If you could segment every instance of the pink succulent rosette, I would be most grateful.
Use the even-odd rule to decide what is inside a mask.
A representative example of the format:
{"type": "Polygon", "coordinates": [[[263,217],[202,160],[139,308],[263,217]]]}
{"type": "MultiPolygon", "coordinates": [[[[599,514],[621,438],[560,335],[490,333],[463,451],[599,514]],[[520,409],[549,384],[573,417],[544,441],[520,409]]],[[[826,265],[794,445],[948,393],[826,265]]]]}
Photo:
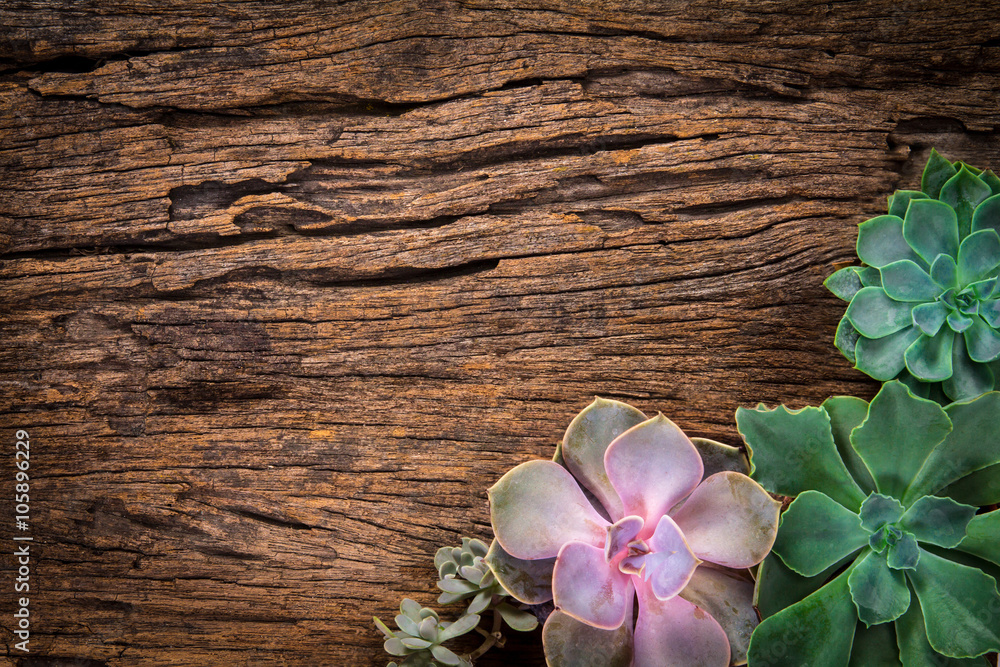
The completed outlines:
{"type": "Polygon", "coordinates": [[[554,461],[528,461],[509,471],[489,491],[495,540],[487,560],[506,589],[523,602],[534,604],[553,599],[556,609],[543,628],[546,659],[550,666],[615,665],[638,667],[682,667],[744,665],[749,638],[758,620],[753,605],[753,583],[745,570],[764,559],[776,538],[779,504],[745,474],[747,461],[738,450],[709,440],[688,438],[675,424],[661,414],[651,419],[624,403],[598,399],[573,420],[554,461]],[[633,625],[634,600],[638,600],[638,614],[633,625]]]}

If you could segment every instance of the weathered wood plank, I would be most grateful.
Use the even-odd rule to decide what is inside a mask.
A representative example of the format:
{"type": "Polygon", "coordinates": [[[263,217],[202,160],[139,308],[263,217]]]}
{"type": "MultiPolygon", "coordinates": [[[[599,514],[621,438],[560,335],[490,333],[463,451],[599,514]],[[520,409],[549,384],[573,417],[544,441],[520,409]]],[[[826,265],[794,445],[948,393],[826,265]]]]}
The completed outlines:
{"type": "MultiPolygon", "coordinates": [[[[549,456],[571,417],[597,393],[665,413],[693,434],[739,443],[732,416],[738,405],[818,402],[836,392],[871,396],[875,385],[838,357],[831,338],[843,306],[820,285],[835,263],[852,260],[856,223],[881,211],[893,188],[913,186],[931,146],[974,164],[1000,166],[1000,29],[980,4],[755,2],[730,3],[562,2],[287,2],[168,0],[158,3],[13,1],[0,8],[0,158],[6,182],[0,194],[1,424],[31,431],[33,443],[33,529],[40,558],[33,576],[36,656],[105,665],[385,665],[371,616],[391,617],[402,595],[433,602],[433,552],[465,535],[489,536],[485,488],[519,461],[549,456]]],[[[542,664],[537,635],[488,654],[481,665],[542,664]]],[[[0,623],[8,661],[19,664],[6,619],[0,623]]]]}

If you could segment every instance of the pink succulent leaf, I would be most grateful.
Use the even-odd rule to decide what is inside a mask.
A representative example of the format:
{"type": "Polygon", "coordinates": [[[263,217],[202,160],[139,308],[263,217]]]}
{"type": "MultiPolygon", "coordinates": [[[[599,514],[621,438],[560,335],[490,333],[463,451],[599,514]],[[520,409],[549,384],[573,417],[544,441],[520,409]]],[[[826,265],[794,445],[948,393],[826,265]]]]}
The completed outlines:
{"type": "Polygon", "coordinates": [[[695,555],[703,560],[735,568],[749,567],[761,562],[773,546],[777,533],[779,504],[757,483],[744,475],[733,472],[720,472],[708,478],[694,490],[681,507],[672,515],[695,555]]]}
{"type": "Polygon", "coordinates": [[[551,461],[536,460],[523,463],[510,470],[488,491],[493,531],[505,552],[516,558],[530,560],[556,557],[566,542],[577,541],[603,548],[608,524],[593,508],[573,477],[565,468],[551,461]]]}
{"type": "Polygon", "coordinates": [[[543,627],[542,636],[546,662],[549,667],[630,667],[632,660],[632,625],[630,608],[629,617],[621,626],[613,630],[602,630],[583,623],[558,610],[550,614],[543,627]]]}
{"type": "Polygon", "coordinates": [[[759,621],[754,604],[754,583],[746,570],[737,572],[717,569],[704,565],[697,568],[688,585],[680,594],[682,598],[696,605],[711,615],[725,631],[730,642],[731,660],[733,665],[745,665],[747,661],[747,652],[751,636],[759,621]]]}
{"type": "Polygon", "coordinates": [[[623,517],[622,503],[609,480],[604,467],[604,455],[607,448],[616,437],[630,428],[646,420],[645,415],[635,408],[619,401],[598,398],[574,418],[564,436],[560,450],[561,460],[583,487],[592,493],[605,508],[613,521],[623,517]]]}
{"type": "Polygon", "coordinates": [[[641,517],[635,516],[627,516],[607,528],[607,535],[605,547],[605,560],[610,563],[617,554],[626,548],[628,544],[636,538],[643,527],[644,523],[641,517]]]}
{"type": "Polygon", "coordinates": [[[643,517],[645,524],[642,537],[647,537],[654,529],[661,516],[665,515],[675,504],[692,492],[702,479],[703,465],[699,453],[687,436],[672,422],[661,414],[628,430],[613,441],[608,447],[604,461],[608,477],[622,501],[625,514],[643,517]]]}
{"type": "Polygon", "coordinates": [[[650,553],[645,556],[645,566],[642,577],[649,583],[654,595],[663,601],[675,596],[685,588],[700,562],[691,551],[676,523],[668,516],[662,516],[649,542],[650,553]]]}
{"type": "Polygon", "coordinates": [[[596,628],[610,630],[619,627],[624,621],[633,600],[633,586],[631,577],[619,571],[617,567],[606,562],[603,549],[579,542],[570,542],[563,546],[557,558],[553,575],[553,597],[555,606],[568,615],[596,628]]]}
{"type": "Polygon", "coordinates": [[[634,634],[634,653],[632,667],[729,667],[731,657],[729,641],[725,632],[718,622],[707,612],[679,596],[664,600],[659,600],[647,583],[638,585],[639,612],[634,634]]]}

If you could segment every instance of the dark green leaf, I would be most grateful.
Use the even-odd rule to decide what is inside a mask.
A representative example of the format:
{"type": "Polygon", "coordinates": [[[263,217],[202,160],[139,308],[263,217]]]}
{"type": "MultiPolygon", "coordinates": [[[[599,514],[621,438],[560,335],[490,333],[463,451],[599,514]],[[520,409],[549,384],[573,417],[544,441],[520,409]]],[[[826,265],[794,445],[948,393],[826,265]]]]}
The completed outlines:
{"type": "Polygon", "coordinates": [[[956,211],[960,236],[964,238],[971,230],[971,220],[973,212],[980,203],[992,194],[990,187],[971,171],[963,165],[955,176],[948,180],[942,187],[939,198],[950,206],[956,211]]]}
{"type": "Polygon", "coordinates": [[[962,241],[958,254],[958,274],[960,285],[969,285],[985,278],[1000,264],[1000,236],[994,229],[984,229],[971,234],[962,241]]]}
{"type": "Polygon", "coordinates": [[[892,624],[885,624],[869,627],[859,624],[855,633],[851,658],[848,667],[901,667],[894,628],[892,624]]]}
{"type": "Polygon", "coordinates": [[[904,507],[897,499],[879,494],[873,493],[863,502],[860,513],[861,525],[867,531],[874,532],[886,525],[897,522],[904,514],[904,507]]]}
{"type": "Polygon", "coordinates": [[[903,259],[910,259],[919,262],[919,257],[907,243],[903,234],[904,221],[896,216],[885,215],[870,219],[860,224],[857,243],[857,253],[860,259],[871,267],[879,268],[895,261],[903,259]]]}
{"type": "Polygon", "coordinates": [[[986,170],[979,174],[980,179],[990,187],[993,194],[995,195],[1000,194],[1000,178],[990,170],[986,170]]]}
{"type": "Polygon", "coordinates": [[[852,363],[856,363],[856,345],[859,339],[859,334],[847,318],[843,317],[840,321],[835,336],[835,345],[848,360],[852,363]]]}
{"type": "Polygon", "coordinates": [[[967,527],[967,536],[957,548],[962,551],[977,556],[1000,566],[1000,510],[995,510],[974,517],[967,527]]]}
{"type": "Polygon", "coordinates": [[[756,409],[738,408],[736,416],[738,429],[745,440],[750,454],[752,475],[766,490],[780,495],[795,496],[804,491],[815,490],[821,491],[848,508],[857,511],[866,496],[851,476],[839,455],[832,433],[829,415],[822,408],[808,407],[792,412],[783,406],[773,410],[767,410],[761,406],[756,409]]]}
{"type": "Polygon", "coordinates": [[[967,526],[976,512],[977,508],[959,503],[949,498],[941,498],[933,496],[924,496],[908,508],[900,524],[919,541],[947,548],[954,548],[965,538],[967,526]]]}
{"type": "Polygon", "coordinates": [[[858,610],[858,618],[868,626],[884,623],[895,620],[904,614],[910,605],[910,592],[903,573],[889,567],[884,556],[870,552],[859,559],[858,563],[851,573],[848,580],[851,596],[858,610]]]}
{"type": "Polygon", "coordinates": [[[870,287],[872,286],[881,287],[881,274],[877,268],[870,266],[865,266],[861,267],[855,267],[859,278],[864,287],[870,287]]]}
{"type": "Polygon", "coordinates": [[[958,269],[956,259],[949,255],[943,254],[939,254],[935,259],[930,268],[930,275],[932,279],[937,284],[944,289],[956,289],[959,287],[958,276],[958,269]]]}
{"type": "Polygon", "coordinates": [[[946,159],[941,156],[935,149],[932,149],[921,178],[921,190],[926,193],[929,197],[938,198],[942,187],[946,182],[956,174],[958,170],[946,159]]]}
{"type": "Polygon", "coordinates": [[[981,302],[980,308],[980,315],[984,320],[988,324],[995,329],[1000,328],[1000,299],[992,299],[981,302]]]}
{"type": "Polygon", "coordinates": [[[953,428],[948,416],[937,403],[913,396],[904,384],[894,381],[885,384],[870,404],[868,418],[852,433],[851,442],[872,473],[880,493],[900,499],[927,457],[953,428]]]}
{"type": "Polygon", "coordinates": [[[845,315],[862,335],[869,338],[880,338],[905,328],[912,324],[912,304],[893,300],[879,287],[867,287],[860,290],[854,297],[849,305],[845,315]]]}
{"type": "Polygon", "coordinates": [[[902,330],[886,336],[874,339],[862,337],[858,338],[855,349],[855,367],[875,379],[882,381],[888,381],[896,378],[905,367],[905,351],[922,335],[919,328],[911,326],[902,330]]]}
{"type": "Polygon", "coordinates": [[[972,324],[964,334],[968,354],[971,359],[981,363],[990,362],[1000,358],[1000,333],[991,327],[980,317],[977,315],[972,317],[972,324]]]}
{"type": "Polygon", "coordinates": [[[889,544],[887,555],[887,562],[889,567],[895,570],[912,570],[917,567],[920,557],[921,552],[915,539],[910,533],[903,533],[902,537],[893,544],[889,544]]]}
{"type": "Polygon", "coordinates": [[[727,471],[738,472],[745,475],[749,475],[749,462],[747,456],[741,449],[734,447],[705,438],[691,437],[690,439],[701,456],[704,470],[703,479],[719,472],[727,471]]]}
{"type": "Polygon", "coordinates": [[[902,661],[905,667],[985,667],[986,662],[983,658],[973,659],[957,659],[944,656],[934,651],[927,640],[925,625],[919,604],[913,603],[905,614],[894,623],[902,661]]]}
{"type": "Polygon", "coordinates": [[[857,618],[857,610],[850,596],[847,580],[852,570],[848,569],[834,580],[803,600],[765,619],[752,635],[749,652],[749,663],[755,667],[845,667],[850,657],[857,618]]]}
{"type": "Polygon", "coordinates": [[[950,329],[957,333],[963,332],[973,324],[973,320],[957,311],[953,311],[948,315],[947,320],[950,329]]]}
{"type": "Polygon", "coordinates": [[[995,194],[982,202],[976,209],[973,214],[971,227],[973,232],[992,229],[1000,234],[1000,194],[995,194]]]}
{"type": "Polygon", "coordinates": [[[994,389],[994,375],[989,366],[974,361],[968,356],[966,340],[964,336],[957,336],[953,347],[952,370],[952,376],[943,383],[943,390],[952,401],[968,401],[994,389]]]}
{"type": "Polygon", "coordinates": [[[760,612],[762,618],[766,618],[804,599],[822,587],[837,570],[846,562],[842,560],[815,577],[803,577],[790,569],[772,552],[765,559],[758,568],[754,597],[754,603],[760,612]]]}
{"type": "Polygon", "coordinates": [[[905,190],[897,190],[893,195],[889,197],[888,206],[888,214],[903,218],[911,200],[916,199],[925,199],[930,198],[924,193],[919,191],[905,190]]]}
{"type": "MultiPolygon", "coordinates": [[[[927,272],[911,260],[900,260],[884,266],[880,270],[883,290],[892,299],[896,301],[915,302],[923,302],[935,300],[943,291],[927,272]]],[[[978,246],[983,244],[973,243],[966,255],[974,257],[972,250],[978,250],[978,246]]],[[[1000,245],[1000,238],[997,238],[998,245],[1000,245]]]]}
{"type": "Polygon", "coordinates": [[[822,493],[815,491],[805,491],[798,496],[781,516],[778,534],[773,550],[791,570],[804,577],[816,576],[840,560],[864,547],[868,542],[869,535],[862,527],[859,516],[822,493]]]}
{"type": "Polygon", "coordinates": [[[907,349],[904,356],[907,369],[920,380],[928,382],[937,382],[945,380],[952,375],[952,350],[956,335],[951,329],[944,327],[934,337],[922,336],[907,349]]]}
{"type": "Polygon", "coordinates": [[[936,651],[950,657],[961,658],[975,657],[991,651],[1000,651],[1000,596],[996,588],[996,581],[978,569],[959,564],[922,549],[919,566],[908,575],[920,602],[930,645],[936,651]]]}
{"type": "Polygon", "coordinates": [[[974,472],[943,489],[940,493],[963,503],[976,506],[984,506],[1000,503],[1000,463],[974,472]]]}
{"type": "Polygon", "coordinates": [[[828,277],[824,282],[824,286],[839,298],[845,301],[850,301],[853,297],[863,286],[857,272],[857,267],[847,267],[839,270],[828,277]]]}
{"type": "Polygon", "coordinates": [[[947,318],[950,311],[948,307],[945,303],[939,301],[935,301],[930,303],[921,304],[915,307],[912,312],[913,321],[917,329],[927,336],[932,337],[937,334],[947,318]]]}
{"type": "Polygon", "coordinates": [[[940,253],[956,257],[959,246],[959,236],[956,213],[948,204],[936,200],[927,199],[911,201],[903,226],[903,237],[910,246],[929,266],[940,253]]]}
{"type": "Polygon", "coordinates": [[[827,399],[820,407],[827,412],[831,422],[831,428],[834,440],[841,457],[853,478],[864,492],[869,493],[875,490],[875,482],[861,458],[850,443],[850,435],[854,428],[860,425],[867,416],[869,404],[862,399],[850,396],[836,396],[827,399]]]}

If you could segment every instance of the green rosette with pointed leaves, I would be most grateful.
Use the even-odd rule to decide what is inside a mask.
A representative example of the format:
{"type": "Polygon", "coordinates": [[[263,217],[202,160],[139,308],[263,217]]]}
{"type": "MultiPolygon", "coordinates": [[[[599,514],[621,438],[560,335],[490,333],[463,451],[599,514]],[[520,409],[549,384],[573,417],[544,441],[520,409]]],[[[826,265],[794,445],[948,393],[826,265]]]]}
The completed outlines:
{"type": "Polygon", "coordinates": [[[1000,510],[985,512],[978,508],[1000,502],[1000,419],[1000,391],[946,406],[915,395],[901,382],[891,381],[868,403],[855,397],[835,396],[818,407],[737,410],[737,424],[750,452],[751,477],[772,493],[795,498],[783,514],[773,551],[759,568],[754,601],[763,618],[751,639],[748,655],[750,667],[891,667],[987,665],[986,654],[1000,650],[1000,510]]]}
{"type": "Polygon", "coordinates": [[[888,213],[860,223],[856,252],[864,264],[840,269],[824,282],[828,289],[850,304],[837,329],[835,342],[839,350],[860,370],[880,381],[898,379],[908,384],[915,393],[944,403],[970,399],[1000,386],[1000,179],[990,171],[983,171],[960,162],[950,162],[933,150],[921,178],[921,191],[900,190],[888,198],[888,213]]]}

